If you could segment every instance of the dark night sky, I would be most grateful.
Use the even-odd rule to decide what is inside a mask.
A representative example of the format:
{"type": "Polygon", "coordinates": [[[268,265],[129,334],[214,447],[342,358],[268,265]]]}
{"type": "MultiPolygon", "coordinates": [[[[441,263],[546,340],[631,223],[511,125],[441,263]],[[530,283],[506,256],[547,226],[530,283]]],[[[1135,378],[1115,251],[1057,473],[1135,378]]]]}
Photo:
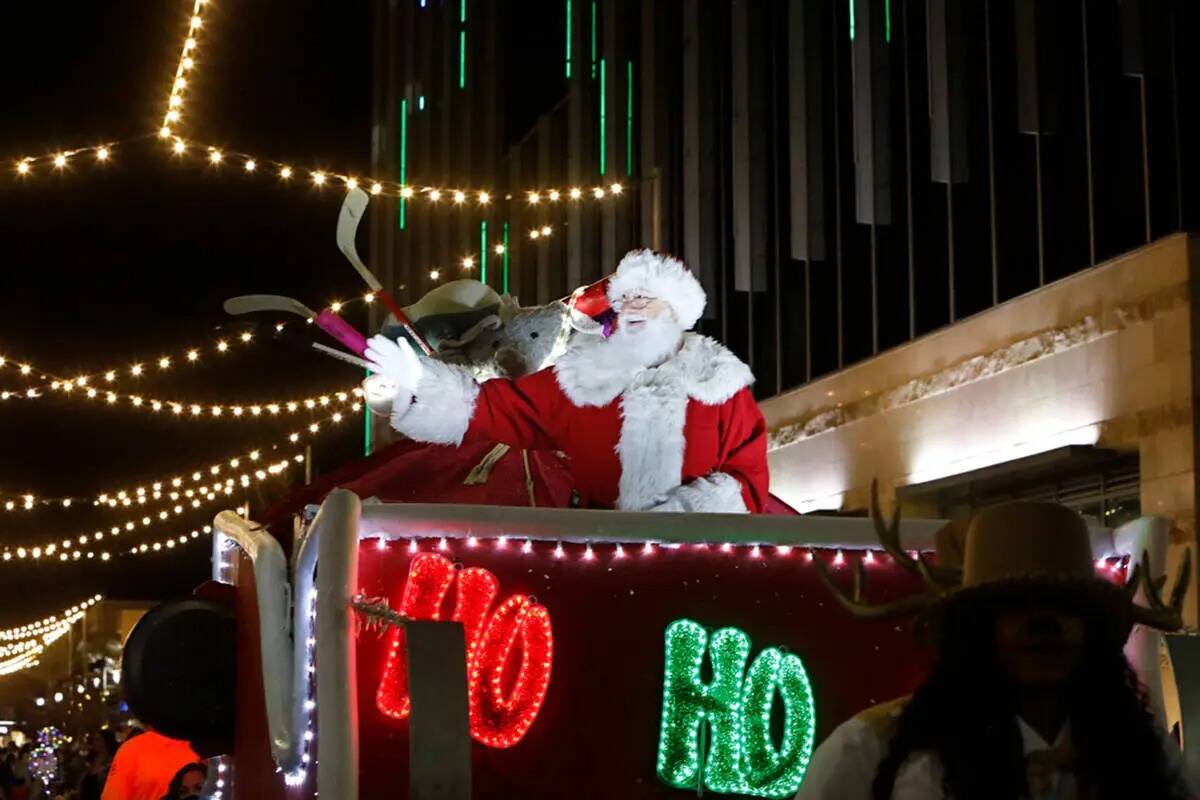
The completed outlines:
{"type": "MultiPolygon", "coordinates": [[[[101,169],[82,159],[61,176],[44,169],[30,181],[18,182],[9,166],[19,157],[155,131],[174,71],[191,3],[109,0],[103,3],[23,3],[6,6],[0,74],[6,75],[0,142],[1,353],[70,376],[215,341],[229,321],[220,308],[224,297],[255,292],[289,294],[315,305],[362,292],[356,278],[334,245],[334,226],[342,193],[337,189],[281,188],[268,176],[249,179],[229,168],[216,175],[196,157],[179,164],[155,141],[117,148],[113,163],[101,169]]],[[[368,2],[210,2],[188,103],[184,137],[297,163],[362,173],[369,164],[371,14],[368,2]]],[[[48,495],[85,494],[142,480],[165,470],[189,470],[226,455],[280,441],[289,428],[243,422],[184,422],[59,399],[0,406],[0,488],[48,495]]],[[[97,590],[121,597],[154,597],[186,591],[208,573],[207,548],[193,544],[183,553],[126,559],[122,564],[28,568],[0,563],[0,627],[49,612],[97,590]]],[[[262,343],[224,359],[222,367],[176,369],[139,387],[147,394],[224,402],[304,395],[349,385],[357,378],[354,368],[274,343],[262,343]]],[[[0,537],[16,542],[63,537],[130,514],[88,509],[83,513],[46,510],[31,514],[0,513],[0,537]]],[[[361,448],[361,429],[321,438],[317,467],[331,467],[361,448]]],[[[186,531],[211,519],[211,506],[162,531],[186,531]]],[[[23,385],[10,369],[0,373],[4,388],[23,385]]]]}
{"type": "MultiPolygon", "coordinates": [[[[211,346],[219,338],[244,329],[220,309],[224,298],[247,293],[285,293],[314,306],[362,294],[363,287],[335,246],[334,230],[342,193],[338,188],[285,187],[267,174],[251,178],[228,166],[216,172],[199,157],[177,160],[154,139],[116,148],[113,163],[100,168],[84,157],[59,176],[45,166],[30,180],[17,180],[10,166],[21,158],[157,131],[190,15],[191,1],[106,0],[102,3],[23,3],[6,5],[0,72],[6,76],[0,137],[0,308],[0,355],[32,361],[60,375],[90,373],[194,346],[211,346]]],[[[180,134],[188,139],[304,166],[365,175],[369,168],[372,31],[372,3],[311,0],[209,0],[180,134]]],[[[189,422],[57,398],[0,405],[0,489],[47,495],[84,495],[194,468],[257,447],[280,443],[299,423],[189,422]]],[[[112,564],[21,567],[0,562],[0,627],[44,615],[97,590],[120,598],[156,598],[188,591],[209,574],[207,547],[196,543],[179,554],[127,558],[112,564]]],[[[226,403],[304,396],[347,387],[358,379],[357,370],[300,348],[264,341],[202,369],[183,366],[137,385],[146,395],[226,403]]],[[[507,112],[509,136],[518,137],[562,91],[558,83],[525,78],[556,74],[556,2],[527,0],[522,17],[510,19],[507,112]]],[[[131,518],[132,513],[85,509],[0,514],[0,540],[20,543],[58,539],[131,518]]],[[[361,425],[318,439],[315,462],[318,474],[361,452],[361,425]]],[[[156,531],[180,534],[212,520],[213,505],[156,531]]],[[[24,386],[12,370],[0,371],[0,388],[24,386]]],[[[365,324],[360,306],[348,318],[360,327],[365,324]]]]}

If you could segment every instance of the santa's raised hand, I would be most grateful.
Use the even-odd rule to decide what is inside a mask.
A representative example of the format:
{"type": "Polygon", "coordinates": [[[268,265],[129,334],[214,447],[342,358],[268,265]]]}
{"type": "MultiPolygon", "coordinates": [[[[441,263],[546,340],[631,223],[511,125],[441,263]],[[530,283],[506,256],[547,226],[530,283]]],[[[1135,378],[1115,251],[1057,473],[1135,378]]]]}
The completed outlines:
{"type": "Polygon", "coordinates": [[[411,394],[415,392],[423,371],[422,361],[406,340],[394,341],[382,335],[375,335],[368,340],[364,356],[371,364],[372,371],[390,380],[398,389],[402,389],[411,394]]]}

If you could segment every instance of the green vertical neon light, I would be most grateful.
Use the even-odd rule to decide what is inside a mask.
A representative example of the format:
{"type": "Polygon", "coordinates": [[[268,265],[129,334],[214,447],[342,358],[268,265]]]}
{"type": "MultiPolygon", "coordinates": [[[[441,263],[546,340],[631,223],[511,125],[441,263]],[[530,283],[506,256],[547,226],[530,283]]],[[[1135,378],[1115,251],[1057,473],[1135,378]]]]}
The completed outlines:
{"type": "Polygon", "coordinates": [[[603,177],[606,173],[606,64],[604,59],[600,59],[599,66],[599,173],[603,177]]]}
{"type": "Polygon", "coordinates": [[[480,263],[481,267],[480,278],[480,282],[486,284],[487,280],[488,249],[487,230],[487,220],[481,220],[480,225],[480,263]]]}
{"type": "MultiPolygon", "coordinates": [[[[399,148],[400,152],[399,163],[399,181],[402,186],[406,184],[407,166],[407,100],[402,98],[400,114],[400,137],[399,148]]],[[[398,207],[399,221],[399,228],[403,231],[406,227],[406,202],[405,198],[400,198],[398,207]]]]}
{"type": "Polygon", "coordinates": [[[566,29],[565,52],[565,74],[567,78],[571,78],[572,64],[572,4],[571,0],[566,0],[566,29]]]}
{"type": "Polygon", "coordinates": [[[849,37],[852,42],[855,38],[855,0],[849,0],[849,37]]]}
{"type": "Polygon", "coordinates": [[[631,60],[627,62],[626,141],[625,145],[626,155],[626,176],[633,176],[633,127],[634,89],[633,64],[631,60]]]}
{"type": "Polygon", "coordinates": [[[460,0],[460,22],[465,24],[467,20],[467,0],[460,0]]]}
{"type": "Polygon", "coordinates": [[[509,290],[509,223],[503,223],[502,238],[503,249],[504,247],[502,266],[502,292],[506,294],[509,290]]]}
{"type": "Polygon", "coordinates": [[[423,94],[418,97],[418,110],[422,112],[425,108],[425,97],[423,94]]]}
{"type": "Polygon", "coordinates": [[[597,41],[597,0],[592,0],[591,7],[591,64],[592,78],[596,78],[598,52],[597,41]]]}
{"type": "Polygon", "coordinates": [[[890,43],[891,37],[891,23],[890,4],[890,0],[885,0],[885,40],[890,43]]]}
{"type": "Polygon", "coordinates": [[[460,31],[460,43],[459,41],[460,51],[459,78],[459,88],[464,90],[466,83],[466,30],[460,31]]]}
{"type": "MultiPolygon", "coordinates": [[[[364,410],[364,455],[368,457],[371,453],[371,414],[369,410],[364,410]]],[[[365,377],[369,378],[372,373],[368,368],[365,372],[365,377]]]]}

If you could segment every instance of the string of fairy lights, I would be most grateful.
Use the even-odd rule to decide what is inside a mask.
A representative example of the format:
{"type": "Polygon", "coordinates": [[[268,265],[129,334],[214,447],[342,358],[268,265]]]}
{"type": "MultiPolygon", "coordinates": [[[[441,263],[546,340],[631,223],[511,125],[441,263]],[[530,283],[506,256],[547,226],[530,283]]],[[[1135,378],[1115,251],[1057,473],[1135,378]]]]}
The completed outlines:
{"type": "Polygon", "coordinates": [[[291,457],[282,459],[255,471],[208,484],[198,490],[186,489],[187,498],[179,492],[168,493],[180,499],[175,503],[137,518],[109,525],[107,530],[98,528],[92,531],[67,536],[59,540],[42,542],[37,544],[27,543],[19,546],[11,543],[12,536],[2,536],[6,543],[0,552],[0,559],[11,560],[14,556],[20,559],[28,557],[36,559],[44,555],[53,557],[57,551],[65,555],[62,560],[72,556],[66,555],[72,550],[143,528],[147,528],[200,509],[208,505],[231,496],[240,489],[247,489],[256,483],[285,474],[292,465],[304,462],[304,454],[297,454],[291,457]]]}
{"type": "MultiPolygon", "coordinates": [[[[127,551],[83,550],[84,546],[105,540],[105,531],[98,531],[32,546],[5,546],[0,552],[0,561],[59,562],[97,559],[107,561],[116,554],[141,554],[171,549],[187,541],[189,534],[173,535],[145,546],[137,545],[127,551]]],[[[248,488],[253,480],[261,480],[284,471],[289,463],[302,463],[305,457],[298,453],[290,458],[236,477],[226,476],[223,480],[203,488],[203,494],[192,498],[193,508],[200,499],[211,501],[233,494],[237,487],[248,488]]],[[[97,495],[96,501],[110,505],[131,505],[134,498],[150,497],[154,499],[177,497],[182,493],[186,497],[185,478],[179,474],[169,479],[171,490],[165,487],[165,481],[152,481],[149,492],[144,485],[130,490],[122,489],[97,495]]],[[[286,437],[289,443],[296,444],[308,436],[315,435],[345,420],[347,415],[339,410],[322,420],[311,423],[304,431],[294,431],[286,437]]],[[[155,522],[148,514],[137,521],[127,520],[121,525],[109,527],[107,534],[109,538],[137,529],[139,523],[146,528],[155,522]]],[[[206,473],[211,476],[219,475],[224,468],[238,469],[243,459],[235,457],[209,466],[206,473]]],[[[206,470],[195,470],[189,477],[194,484],[205,480],[206,470]]],[[[176,510],[172,508],[158,512],[159,522],[168,519],[176,510]]],[[[251,451],[247,456],[252,462],[261,457],[260,451],[251,451]]],[[[363,407],[360,402],[352,405],[353,412],[360,412],[363,407]]],[[[201,534],[192,530],[190,538],[196,538],[201,534]]]]}
{"type": "MultiPolygon", "coordinates": [[[[202,482],[195,486],[185,485],[187,478],[177,475],[169,480],[169,488],[163,480],[129,489],[120,489],[112,493],[103,492],[94,497],[61,496],[55,497],[39,497],[29,493],[15,494],[0,493],[0,507],[9,512],[31,511],[40,506],[70,508],[76,505],[90,504],[101,509],[143,507],[156,501],[168,503],[194,503],[198,500],[210,499],[226,485],[232,483],[247,484],[251,479],[262,480],[278,471],[269,467],[263,468],[257,464],[261,456],[260,450],[253,450],[243,457],[234,457],[225,462],[211,465],[202,470],[192,471],[190,482],[202,482]],[[238,474],[228,475],[210,484],[203,483],[207,476],[221,475],[224,468],[235,470],[243,466],[245,460],[256,468],[238,474]]],[[[291,460],[302,460],[302,454],[297,453],[291,460]]]]}
{"type": "Polygon", "coordinates": [[[103,599],[102,595],[97,594],[47,617],[18,627],[0,630],[0,641],[8,643],[0,647],[0,675],[8,675],[37,665],[41,656],[53,643],[61,638],[86,614],[87,610],[103,599]]]}

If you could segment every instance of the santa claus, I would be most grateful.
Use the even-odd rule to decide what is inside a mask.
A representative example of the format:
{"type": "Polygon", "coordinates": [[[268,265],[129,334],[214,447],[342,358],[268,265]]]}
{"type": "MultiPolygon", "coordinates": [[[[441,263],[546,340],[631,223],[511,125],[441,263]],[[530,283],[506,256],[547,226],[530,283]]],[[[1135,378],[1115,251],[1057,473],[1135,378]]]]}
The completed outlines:
{"type": "Polygon", "coordinates": [[[707,302],[702,287],[682,262],[647,250],[629,253],[602,287],[606,306],[604,335],[579,337],[553,366],[515,380],[495,379],[479,384],[466,368],[419,356],[405,341],[373,336],[365,353],[378,374],[366,388],[371,397],[392,399],[391,424],[397,431],[417,441],[455,446],[467,441],[495,441],[519,448],[557,450],[567,455],[582,507],[646,511],[705,512],[762,512],[768,496],[765,423],[749,389],[754,379],[749,368],[720,343],[691,331],[707,302]]]}

